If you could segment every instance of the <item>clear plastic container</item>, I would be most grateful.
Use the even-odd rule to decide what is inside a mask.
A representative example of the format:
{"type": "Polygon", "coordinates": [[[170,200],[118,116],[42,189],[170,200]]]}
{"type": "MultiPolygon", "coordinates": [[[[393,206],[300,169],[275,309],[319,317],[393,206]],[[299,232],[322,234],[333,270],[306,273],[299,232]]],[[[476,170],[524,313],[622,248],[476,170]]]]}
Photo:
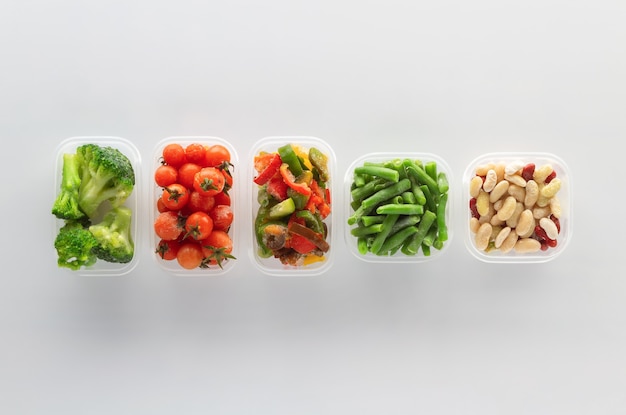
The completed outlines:
{"type": "Polygon", "coordinates": [[[241,184],[239,176],[240,168],[239,159],[235,148],[226,140],[219,137],[207,136],[172,136],[164,139],[157,143],[152,154],[151,173],[149,180],[151,190],[149,199],[150,223],[148,227],[150,234],[150,247],[149,252],[159,266],[168,273],[174,276],[216,276],[226,274],[234,268],[239,260],[242,241],[239,235],[240,223],[242,217],[239,210],[240,202],[240,190],[241,184]],[[155,183],[154,173],[163,161],[162,154],[165,147],[173,142],[179,144],[184,148],[193,143],[199,143],[207,146],[218,144],[223,146],[230,152],[232,168],[230,170],[233,180],[233,187],[228,191],[233,217],[233,221],[228,231],[233,243],[232,254],[236,259],[229,259],[223,262],[221,267],[215,264],[211,264],[207,267],[188,269],[181,267],[176,259],[164,260],[156,252],[160,239],[154,230],[154,223],[159,213],[157,206],[157,202],[164,190],[155,183]]]}
{"type": "Polygon", "coordinates": [[[451,243],[453,235],[451,216],[454,208],[454,201],[452,196],[454,183],[451,169],[445,160],[434,154],[422,152],[377,152],[363,155],[352,162],[348,168],[344,180],[344,211],[343,220],[345,240],[350,252],[359,259],[367,262],[382,263],[419,263],[436,259],[444,255],[451,243]],[[435,162],[437,166],[437,171],[445,173],[449,183],[448,198],[445,208],[445,220],[448,236],[441,249],[430,248],[430,255],[424,255],[422,248],[414,255],[407,255],[398,250],[392,255],[377,255],[370,252],[363,254],[358,250],[358,238],[351,233],[356,226],[347,224],[348,219],[355,212],[351,205],[352,201],[351,189],[354,179],[354,172],[357,167],[362,166],[366,163],[381,163],[404,159],[419,160],[424,164],[428,162],[435,162]]]}
{"type": "Polygon", "coordinates": [[[253,262],[259,270],[266,274],[276,276],[311,276],[323,274],[332,266],[335,249],[336,207],[333,198],[336,193],[336,159],[333,149],[324,141],[316,137],[304,136],[274,136],[261,139],[252,148],[248,161],[248,173],[246,179],[248,186],[248,196],[250,200],[250,237],[249,254],[253,262]],[[258,200],[259,186],[252,181],[257,175],[254,165],[254,157],[263,152],[276,153],[281,146],[291,143],[306,152],[311,148],[316,148],[326,155],[330,178],[327,185],[331,194],[331,212],[324,220],[327,230],[326,240],[330,246],[329,250],[323,254],[322,260],[299,265],[285,265],[279,259],[272,256],[266,258],[260,255],[256,237],[255,222],[260,205],[258,200]]]}
{"type": "MultiPolygon", "coordinates": [[[[59,193],[62,181],[63,159],[64,154],[75,153],[79,146],[90,143],[96,144],[102,147],[110,147],[118,149],[129,159],[133,166],[135,178],[135,185],[133,190],[124,205],[132,210],[133,214],[131,225],[131,235],[134,245],[134,257],[129,263],[115,263],[99,260],[93,265],[76,270],[65,269],[80,276],[121,276],[129,273],[137,266],[142,252],[141,239],[142,228],[141,219],[141,205],[140,201],[142,192],[141,159],[139,151],[129,140],[120,137],[104,136],[78,136],[65,139],[57,147],[55,162],[55,199],[59,193]]],[[[53,221],[53,240],[65,222],[51,214],[53,221]]],[[[101,207],[91,223],[97,223],[110,205],[106,201],[101,207]]]]}
{"type": "MultiPolygon", "coordinates": [[[[556,155],[542,152],[498,152],[484,154],[473,160],[467,167],[464,173],[462,184],[463,215],[467,219],[464,227],[465,243],[470,253],[480,260],[489,263],[539,263],[548,261],[553,259],[565,250],[572,236],[573,213],[572,208],[572,175],[565,162],[556,155]],[[512,170],[517,166],[526,165],[533,162],[538,170],[543,166],[551,166],[561,184],[556,194],[560,207],[560,231],[556,240],[556,246],[532,252],[518,252],[514,249],[503,251],[490,244],[488,249],[480,249],[477,245],[475,232],[471,228],[472,212],[470,208],[471,197],[470,192],[470,180],[477,175],[477,168],[483,169],[478,172],[482,174],[485,166],[492,165],[506,165],[512,170]]],[[[527,207],[522,199],[522,196],[518,196],[518,202],[527,207]]],[[[515,223],[501,224],[501,228],[515,223]]],[[[533,227],[538,224],[540,220],[536,219],[533,227]]],[[[532,235],[533,239],[542,239],[532,235]]],[[[507,192],[504,197],[511,195],[507,192]]]]}

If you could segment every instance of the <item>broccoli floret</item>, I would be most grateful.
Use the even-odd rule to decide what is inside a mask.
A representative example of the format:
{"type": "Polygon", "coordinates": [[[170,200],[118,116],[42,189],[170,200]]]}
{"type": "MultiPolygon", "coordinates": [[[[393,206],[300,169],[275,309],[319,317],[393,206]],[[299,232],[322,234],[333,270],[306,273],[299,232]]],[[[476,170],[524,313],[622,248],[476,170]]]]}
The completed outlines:
{"type": "Polygon", "coordinates": [[[75,220],[82,219],[86,217],[85,213],[79,208],[79,190],[81,185],[82,159],[74,153],[67,153],[63,155],[62,175],[61,188],[59,193],[53,204],[52,212],[58,219],[75,220]]]}
{"type": "Polygon", "coordinates": [[[113,208],[105,214],[101,222],[90,226],[89,230],[96,240],[98,244],[94,247],[93,251],[98,258],[108,262],[119,263],[127,263],[132,260],[134,253],[134,244],[131,235],[131,210],[123,206],[121,207],[113,208]]]}
{"type": "Polygon", "coordinates": [[[99,243],[88,229],[84,222],[78,221],[66,221],[65,225],[60,229],[55,239],[54,246],[57,251],[58,257],[58,266],[68,268],[72,270],[77,270],[83,267],[87,267],[96,263],[97,257],[93,250],[99,243]]]}
{"type": "Polygon", "coordinates": [[[113,208],[121,206],[131,194],[135,184],[135,176],[132,164],[128,158],[119,150],[111,147],[105,147],[90,143],[77,147],[77,154],[82,160],[82,168],[81,183],[78,196],[79,206],[84,213],[91,219],[95,216],[100,205],[108,200],[113,208]]]}

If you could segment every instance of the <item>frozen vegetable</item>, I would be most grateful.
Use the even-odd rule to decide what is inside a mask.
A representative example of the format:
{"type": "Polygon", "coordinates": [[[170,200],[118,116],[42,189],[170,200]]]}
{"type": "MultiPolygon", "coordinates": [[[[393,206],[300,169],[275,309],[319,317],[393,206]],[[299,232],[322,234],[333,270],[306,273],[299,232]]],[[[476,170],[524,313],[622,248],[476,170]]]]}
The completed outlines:
{"type": "Polygon", "coordinates": [[[134,244],[131,233],[131,228],[132,210],[123,206],[113,208],[106,213],[101,221],[88,227],[98,243],[93,249],[98,258],[105,261],[115,263],[127,263],[131,261],[134,255],[134,244]]]}
{"type": "Polygon", "coordinates": [[[328,241],[328,228],[325,221],[331,213],[330,171],[328,164],[328,156],[314,146],[308,149],[296,144],[288,143],[271,152],[261,151],[254,157],[254,167],[257,175],[252,179],[258,187],[257,199],[259,206],[255,214],[254,228],[258,255],[262,258],[274,257],[283,264],[294,266],[305,266],[312,263],[324,260],[330,248],[328,241]]]}
{"type": "Polygon", "coordinates": [[[94,236],[85,225],[84,222],[69,220],[60,229],[55,238],[54,245],[57,252],[57,260],[58,266],[73,270],[77,270],[94,265],[98,259],[93,249],[99,244],[94,236]]]}
{"type": "Polygon", "coordinates": [[[86,143],[77,147],[75,152],[62,154],[62,177],[59,192],[53,203],[52,214],[63,221],[63,225],[56,235],[54,245],[57,252],[59,266],[75,270],[93,265],[100,259],[107,262],[122,263],[129,263],[134,255],[134,246],[131,235],[132,210],[124,205],[133,190],[135,183],[134,169],[129,158],[118,149],[93,143],[86,143]]]}
{"type": "Polygon", "coordinates": [[[430,256],[430,248],[441,249],[448,238],[446,219],[446,212],[449,184],[445,172],[439,171],[436,162],[396,158],[380,162],[366,162],[354,168],[350,193],[352,213],[347,220],[348,225],[353,226],[350,230],[351,235],[357,239],[357,248],[360,254],[365,255],[369,253],[380,256],[391,256],[399,252],[407,256],[414,256],[421,250],[424,256],[430,256]]]}
{"type": "Polygon", "coordinates": [[[135,183],[135,176],[132,164],[126,155],[116,148],[105,146],[100,146],[94,143],[88,143],[78,147],[75,154],[63,157],[63,177],[61,190],[53,206],[53,215],[63,219],[70,218],[74,213],[64,210],[63,206],[73,209],[75,202],[86,217],[93,218],[96,214],[101,204],[108,200],[113,208],[121,206],[132,193],[135,183]],[[77,190],[75,186],[80,182],[77,190]]]}
{"type": "Polygon", "coordinates": [[[222,268],[227,261],[237,259],[232,255],[233,242],[229,233],[234,219],[229,192],[233,184],[231,156],[230,151],[223,145],[218,143],[212,144],[194,142],[189,144],[177,143],[168,143],[161,151],[159,166],[155,169],[154,181],[160,190],[156,198],[156,207],[159,213],[154,220],[153,227],[157,238],[155,252],[162,261],[176,261],[181,268],[189,270],[209,268],[214,266],[222,268]]]}
{"type": "Polygon", "coordinates": [[[469,181],[469,206],[470,226],[475,246],[479,251],[507,253],[516,252],[521,254],[534,253],[556,247],[560,229],[561,208],[558,193],[562,185],[561,181],[552,165],[548,163],[538,165],[517,160],[512,162],[485,163],[476,167],[469,181]]]}

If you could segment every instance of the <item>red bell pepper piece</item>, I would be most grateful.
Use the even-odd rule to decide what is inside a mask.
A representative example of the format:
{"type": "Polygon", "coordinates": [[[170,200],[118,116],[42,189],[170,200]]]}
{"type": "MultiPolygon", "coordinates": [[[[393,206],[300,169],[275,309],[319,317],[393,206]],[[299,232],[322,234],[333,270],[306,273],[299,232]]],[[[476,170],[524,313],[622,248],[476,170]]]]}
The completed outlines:
{"type": "MultiPolygon", "coordinates": [[[[278,171],[282,163],[282,161],[278,153],[272,153],[274,154],[268,155],[269,159],[266,166],[259,173],[253,180],[257,185],[262,185],[269,181],[278,171]]],[[[262,165],[262,162],[258,163],[262,165]]]]}
{"type": "Polygon", "coordinates": [[[267,186],[267,193],[275,198],[280,201],[284,200],[288,197],[287,192],[287,185],[282,179],[282,177],[278,176],[277,177],[273,177],[268,181],[267,186]]]}
{"type": "Polygon", "coordinates": [[[291,188],[295,191],[306,196],[312,195],[311,188],[305,183],[300,183],[296,182],[296,179],[292,172],[289,169],[289,165],[286,163],[282,163],[279,170],[282,177],[285,183],[291,188]]]}

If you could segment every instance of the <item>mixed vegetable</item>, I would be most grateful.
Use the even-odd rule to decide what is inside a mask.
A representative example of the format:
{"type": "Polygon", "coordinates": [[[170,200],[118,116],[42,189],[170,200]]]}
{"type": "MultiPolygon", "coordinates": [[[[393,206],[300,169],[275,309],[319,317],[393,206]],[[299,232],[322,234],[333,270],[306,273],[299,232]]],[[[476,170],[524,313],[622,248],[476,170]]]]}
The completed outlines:
{"type": "Polygon", "coordinates": [[[87,143],[78,147],[75,152],[63,154],[61,183],[59,192],[52,206],[52,214],[64,222],[57,234],[54,243],[58,258],[58,266],[74,270],[94,265],[98,259],[114,263],[129,263],[134,255],[134,245],[131,233],[132,210],[123,205],[132,193],[135,183],[135,175],[131,161],[118,149],[93,143],[87,143]]]}
{"type": "Polygon", "coordinates": [[[445,218],[449,185],[445,172],[438,170],[437,162],[405,159],[397,159],[381,162],[366,162],[354,169],[350,193],[353,212],[346,222],[353,227],[350,231],[357,240],[358,251],[362,255],[370,253],[380,256],[391,256],[399,252],[408,256],[416,255],[420,249],[424,256],[430,256],[431,248],[442,249],[448,238],[448,230],[445,218]]]}
{"type": "Polygon", "coordinates": [[[232,254],[233,242],[229,232],[234,218],[229,191],[233,185],[231,153],[224,145],[195,143],[185,145],[178,143],[169,143],[163,148],[159,166],[154,173],[154,180],[160,191],[156,203],[158,213],[153,224],[158,240],[155,250],[160,259],[168,261],[176,260],[183,269],[209,268],[215,266],[222,268],[224,263],[235,258],[232,254]]]}
{"type": "Polygon", "coordinates": [[[257,199],[259,204],[254,223],[254,230],[258,248],[258,255],[263,258],[276,257],[282,264],[294,266],[308,265],[325,259],[325,254],[329,251],[327,219],[331,213],[331,195],[328,156],[315,147],[306,149],[298,145],[289,143],[279,147],[275,152],[259,152],[254,158],[254,167],[257,174],[253,180],[258,187],[257,199]]]}

